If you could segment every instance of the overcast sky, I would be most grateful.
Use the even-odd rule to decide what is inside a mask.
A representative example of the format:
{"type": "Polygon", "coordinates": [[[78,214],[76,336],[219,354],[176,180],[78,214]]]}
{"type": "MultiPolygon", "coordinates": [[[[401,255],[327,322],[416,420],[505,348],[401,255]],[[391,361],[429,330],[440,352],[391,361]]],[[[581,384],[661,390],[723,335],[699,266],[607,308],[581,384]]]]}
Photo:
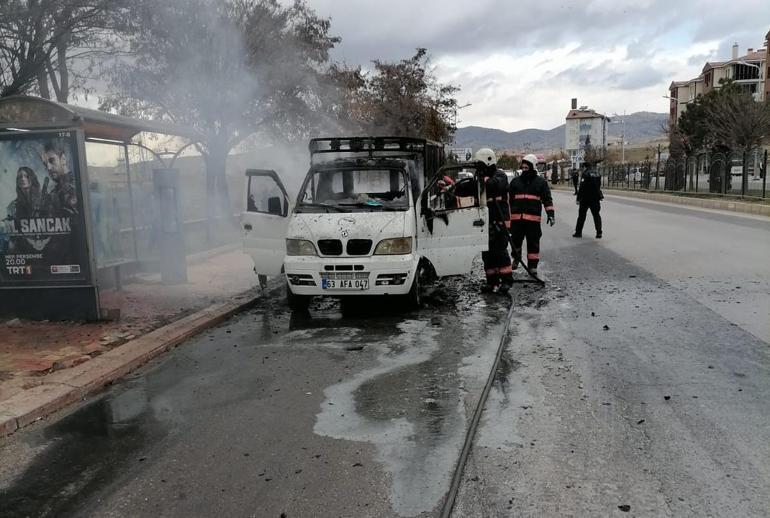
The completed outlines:
{"type": "Polygon", "coordinates": [[[668,100],[663,98],[671,81],[689,79],[698,75],[705,61],[729,58],[732,42],[738,41],[742,55],[749,48],[760,48],[770,27],[770,0],[587,0],[583,1],[553,0],[477,0],[473,3],[454,0],[307,0],[318,14],[332,18],[332,32],[343,39],[335,53],[336,59],[366,66],[371,59],[395,60],[411,56],[416,46],[429,48],[439,78],[463,88],[458,97],[460,104],[473,104],[460,111],[460,126],[477,125],[513,131],[532,127],[550,129],[563,123],[572,97],[577,97],[580,103],[607,114],[642,111],[668,112],[668,100]]]}

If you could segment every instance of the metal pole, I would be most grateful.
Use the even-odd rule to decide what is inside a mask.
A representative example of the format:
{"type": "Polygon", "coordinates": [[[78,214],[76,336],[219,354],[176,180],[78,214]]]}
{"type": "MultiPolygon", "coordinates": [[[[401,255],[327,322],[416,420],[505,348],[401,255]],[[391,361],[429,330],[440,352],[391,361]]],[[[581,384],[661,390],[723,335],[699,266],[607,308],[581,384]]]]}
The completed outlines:
{"type": "MultiPolygon", "coordinates": [[[[625,134],[624,136],[625,128],[625,118],[622,118],[624,119],[621,119],[622,124],[621,139],[622,161],[623,164],[625,164],[625,134]]],[[[625,111],[624,113],[624,117],[625,117],[625,111]]]]}
{"type": "Polygon", "coordinates": [[[742,173],[741,178],[742,182],[741,189],[741,197],[746,196],[746,188],[748,179],[747,162],[747,154],[744,149],[742,156],[742,173]]]}
{"type": "Polygon", "coordinates": [[[695,192],[698,193],[699,189],[699,177],[700,167],[699,169],[700,163],[700,156],[696,157],[695,178],[695,192]]]}
{"type": "Polygon", "coordinates": [[[660,166],[661,150],[661,146],[660,144],[658,145],[657,154],[656,177],[655,180],[655,191],[659,190],[659,178],[660,166]]]}
{"type": "Polygon", "coordinates": [[[768,169],[767,171],[768,163],[768,152],[766,149],[764,153],[762,172],[763,172],[763,179],[762,196],[763,200],[766,196],[766,187],[767,177],[768,169]]]}
{"type": "Polygon", "coordinates": [[[721,184],[722,190],[723,195],[727,193],[727,184],[728,174],[731,174],[732,162],[732,153],[726,155],[724,162],[723,160],[722,174],[721,172],[722,180],[721,184]]]}
{"type": "Polygon", "coordinates": [[[630,189],[630,165],[626,165],[625,167],[626,181],[626,188],[629,189],[630,189]]]}
{"type": "Polygon", "coordinates": [[[127,145],[123,144],[127,178],[127,183],[129,198],[130,213],[132,229],[132,237],[134,253],[134,257],[137,262],[139,260],[138,256],[137,235],[136,237],[137,230],[135,220],[135,215],[132,185],[128,149],[127,145]]]}

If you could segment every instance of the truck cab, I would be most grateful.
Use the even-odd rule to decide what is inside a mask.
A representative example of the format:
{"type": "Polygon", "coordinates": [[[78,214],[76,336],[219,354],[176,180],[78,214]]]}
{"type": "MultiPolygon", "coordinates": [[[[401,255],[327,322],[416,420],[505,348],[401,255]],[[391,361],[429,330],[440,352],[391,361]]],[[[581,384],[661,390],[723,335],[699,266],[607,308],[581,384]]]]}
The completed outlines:
{"type": "Polygon", "coordinates": [[[419,307],[424,285],[437,277],[470,273],[474,258],[487,248],[487,211],[483,183],[474,163],[442,167],[439,160],[432,160],[436,147],[428,141],[393,137],[322,139],[311,141],[311,165],[295,200],[291,201],[278,175],[274,171],[247,170],[246,206],[242,216],[244,250],[252,256],[257,274],[272,276],[284,274],[287,285],[287,298],[292,309],[306,310],[313,296],[352,297],[374,295],[400,297],[408,307],[419,307]]]}

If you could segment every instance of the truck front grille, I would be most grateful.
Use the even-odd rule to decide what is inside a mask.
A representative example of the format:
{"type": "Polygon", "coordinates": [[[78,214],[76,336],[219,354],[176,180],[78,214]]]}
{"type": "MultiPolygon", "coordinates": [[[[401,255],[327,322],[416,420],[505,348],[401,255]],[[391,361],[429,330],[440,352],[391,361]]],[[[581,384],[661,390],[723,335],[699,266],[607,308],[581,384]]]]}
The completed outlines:
{"type": "Polygon", "coordinates": [[[321,254],[327,256],[337,256],[342,255],[343,249],[342,242],[337,239],[323,239],[318,241],[318,247],[321,254]]]}
{"type": "Polygon", "coordinates": [[[368,255],[371,249],[372,245],[372,240],[366,239],[350,239],[347,243],[347,254],[353,256],[368,255]]]}

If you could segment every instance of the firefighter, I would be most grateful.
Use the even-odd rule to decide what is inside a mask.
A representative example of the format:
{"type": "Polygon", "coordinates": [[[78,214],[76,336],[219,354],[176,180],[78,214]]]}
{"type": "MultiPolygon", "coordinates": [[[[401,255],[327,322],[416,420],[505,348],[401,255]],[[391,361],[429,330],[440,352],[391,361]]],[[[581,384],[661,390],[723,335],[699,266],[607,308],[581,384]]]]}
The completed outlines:
{"type": "Polygon", "coordinates": [[[482,253],[486,279],[485,291],[502,294],[507,294],[513,283],[511,259],[508,250],[509,238],[508,229],[510,225],[510,208],[508,200],[508,177],[496,167],[497,159],[495,154],[490,148],[483,148],[476,153],[475,158],[484,177],[489,223],[489,241],[488,250],[482,253]]]}
{"type": "Polygon", "coordinates": [[[521,161],[522,174],[511,181],[510,187],[511,219],[511,232],[514,248],[513,252],[514,258],[513,269],[517,268],[522,255],[521,247],[525,238],[527,242],[527,264],[533,275],[537,275],[537,269],[540,258],[540,239],[542,235],[541,224],[541,208],[545,208],[548,224],[553,226],[555,222],[555,212],[551,193],[546,180],[538,175],[536,168],[537,159],[535,155],[527,154],[521,161]]]}

